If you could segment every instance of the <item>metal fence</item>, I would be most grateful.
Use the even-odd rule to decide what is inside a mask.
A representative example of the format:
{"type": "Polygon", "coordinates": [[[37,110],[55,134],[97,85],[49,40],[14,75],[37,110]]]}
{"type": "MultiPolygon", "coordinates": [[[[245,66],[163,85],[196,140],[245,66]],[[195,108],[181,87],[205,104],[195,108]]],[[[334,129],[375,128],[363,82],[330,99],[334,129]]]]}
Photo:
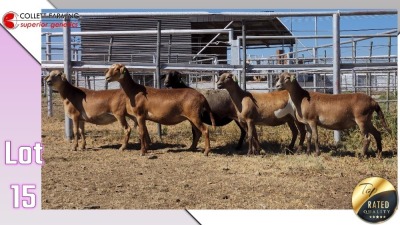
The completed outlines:
{"type": "MultiPolygon", "coordinates": [[[[73,32],[66,26],[62,32],[41,33],[46,37],[42,47],[46,59],[42,61],[43,75],[53,69],[63,69],[71,82],[74,78],[75,85],[97,90],[107,88],[119,88],[118,84],[109,87],[105,82],[102,72],[114,63],[110,57],[113,46],[112,37],[132,35],[145,38],[150,34],[157,37],[152,45],[154,52],[148,53],[122,53],[125,60],[117,63],[124,63],[130,69],[135,80],[139,83],[156,87],[161,87],[160,75],[162,70],[178,70],[183,73],[188,84],[193,87],[202,88],[215,88],[215,79],[219,71],[232,71],[240,78],[239,83],[243,89],[258,91],[273,91],[275,77],[283,71],[295,72],[301,85],[309,90],[335,94],[343,92],[365,92],[386,105],[386,111],[390,108],[392,104],[397,104],[397,56],[394,51],[397,47],[397,42],[392,41],[397,37],[397,29],[392,29],[372,34],[341,34],[340,23],[340,17],[366,15],[374,16],[391,15],[397,15],[397,11],[391,10],[378,11],[310,12],[264,13],[234,12],[220,13],[219,15],[239,16],[243,18],[302,17],[328,17],[332,19],[332,35],[254,36],[246,36],[246,19],[242,20],[241,36],[234,37],[233,30],[227,26],[222,29],[163,29],[161,20],[157,22],[157,29],[151,30],[89,31],[73,32]],[[284,46],[275,46],[277,54],[263,55],[250,53],[255,46],[250,47],[246,45],[246,40],[253,39],[294,39],[296,44],[284,47],[290,49],[286,52],[279,52],[284,46]],[[175,42],[173,36],[183,34],[209,34],[215,37],[209,43],[175,42]],[[84,49],[92,46],[104,46],[104,53],[96,53],[103,60],[93,61],[86,61],[82,60],[85,53],[84,49]],[[171,53],[170,49],[183,45],[196,46],[203,50],[193,54],[171,53]],[[91,36],[104,36],[109,37],[108,42],[94,42],[82,47],[81,38],[91,36]],[[318,45],[316,40],[314,46],[302,46],[302,41],[307,39],[320,40],[333,40],[330,44],[318,45]],[[227,54],[201,54],[205,48],[228,48],[227,54]],[[387,55],[378,55],[374,53],[374,40],[379,40],[380,45],[387,49],[387,55]],[[228,42],[220,43],[217,37],[222,34],[230,36],[228,42]],[[361,48],[369,48],[367,56],[358,54],[361,48]],[[351,51],[351,56],[340,56],[344,49],[351,51]],[[162,48],[168,49],[167,54],[160,54],[162,48]],[[93,75],[82,75],[87,71],[94,71],[93,75]],[[167,62],[161,62],[160,58],[167,58],[167,62]],[[57,37],[62,37],[62,41],[55,41],[57,37]],[[137,61],[141,58],[145,58],[150,60],[137,61]],[[53,60],[61,57],[63,60],[53,60]],[[160,38],[166,36],[170,38],[160,38]]],[[[134,15],[148,15],[145,13],[80,13],[86,16],[105,16],[114,17],[134,15]]],[[[52,115],[51,103],[52,99],[51,90],[44,85],[43,89],[48,99],[48,116],[52,115]]],[[[72,138],[69,119],[66,118],[66,138],[72,138]]],[[[179,15],[179,13],[147,13],[151,15],[179,15]]],[[[117,47],[132,46],[136,43],[122,43],[117,47]]],[[[335,131],[335,140],[339,141],[339,134],[335,131]]],[[[204,15],[204,12],[198,13],[194,12],[190,15],[204,15]]],[[[67,17],[64,22],[69,22],[67,17]]]]}

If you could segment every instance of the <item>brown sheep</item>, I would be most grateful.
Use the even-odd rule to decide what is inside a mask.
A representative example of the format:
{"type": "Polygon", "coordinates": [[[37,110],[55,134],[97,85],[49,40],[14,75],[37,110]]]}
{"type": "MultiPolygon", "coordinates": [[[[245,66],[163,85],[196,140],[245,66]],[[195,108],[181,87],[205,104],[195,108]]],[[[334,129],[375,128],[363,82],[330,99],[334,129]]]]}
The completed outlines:
{"type": "MultiPolygon", "coordinates": [[[[225,90],[215,90],[195,89],[203,95],[207,100],[210,106],[212,112],[215,119],[216,126],[224,126],[234,120],[238,126],[240,130],[240,137],[236,147],[236,149],[240,149],[243,143],[243,141],[246,135],[246,131],[242,128],[237,120],[233,119],[236,118],[236,111],[228,92],[225,90]]],[[[164,79],[164,85],[175,89],[180,88],[191,88],[182,81],[182,75],[177,71],[171,71],[161,77],[164,79]]],[[[207,124],[211,125],[211,121],[208,115],[206,114],[202,116],[202,121],[207,124]]]]}
{"type": "Polygon", "coordinates": [[[213,126],[215,126],[214,119],[207,101],[203,95],[192,89],[156,89],[151,87],[147,87],[134,82],[125,66],[121,64],[113,64],[110,68],[105,71],[105,79],[109,82],[118,81],[129,100],[128,113],[137,118],[141,140],[141,154],[144,155],[148,148],[148,143],[142,138],[148,133],[145,121],[148,120],[166,125],[174,125],[186,120],[189,120],[196,134],[189,149],[195,149],[201,136],[204,135],[205,141],[205,149],[204,154],[207,156],[210,150],[209,132],[207,126],[202,123],[201,118],[201,114],[205,112],[209,113],[213,126]]]}
{"type": "Polygon", "coordinates": [[[85,150],[86,144],[84,129],[85,122],[92,123],[98,125],[106,125],[118,121],[124,130],[124,135],[120,149],[121,150],[125,150],[127,146],[131,130],[126,120],[126,116],[134,120],[136,127],[136,118],[127,114],[126,107],[127,98],[122,90],[107,90],[95,91],[83,88],[79,88],[75,87],[68,82],[64,73],[54,69],[45,79],[46,83],[54,89],[59,92],[63,101],[64,109],[67,116],[72,119],[73,125],[73,131],[74,137],[73,150],[77,150],[79,134],[82,138],[82,144],[81,148],[85,150]]]}
{"type": "MultiPolygon", "coordinates": [[[[243,91],[237,83],[234,75],[230,73],[223,73],[220,77],[217,83],[217,87],[220,89],[227,89],[237,112],[237,118],[243,127],[247,128],[249,147],[248,154],[256,153],[260,148],[255,126],[256,124],[260,125],[275,126],[282,125],[287,123],[292,132],[292,139],[289,148],[292,149],[295,143],[298,132],[296,125],[291,112],[286,109],[288,104],[289,96],[287,91],[282,91],[267,93],[260,93],[243,91]],[[253,149],[253,144],[256,149],[253,149]]],[[[300,131],[300,137],[299,150],[304,143],[305,133],[304,126],[297,124],[300,131]]]]}
{"type": "Polygon", "coordinates": [[[306,125],[307,133],[307,153],[310,154],[311,136],[315,141],[316,155],[320,154],[318,139],[318,133],[317,126],[333,130],[344,130],[358,125],[364,138],[363,147],[363,155],[365,155],[370,143],[369,133],[373,135],[376,141],[378,150],[378,156],[380,159],[382,150],[381,135],[379,131],[374,127],[371,121],[373,112],[377,112],[383,126],[390,134],[391,132],[387,125],[382,111],[378,103],[369,96],[363,93],[343,94],[337,94],[333,95],[307,91],[302,88],[297,81],[295,75],[285,72],[280,75],[275,86],[280,89],[285,89],[289,92],[292,106],[295,110],[295,115],[298,120],[306,125]]]}

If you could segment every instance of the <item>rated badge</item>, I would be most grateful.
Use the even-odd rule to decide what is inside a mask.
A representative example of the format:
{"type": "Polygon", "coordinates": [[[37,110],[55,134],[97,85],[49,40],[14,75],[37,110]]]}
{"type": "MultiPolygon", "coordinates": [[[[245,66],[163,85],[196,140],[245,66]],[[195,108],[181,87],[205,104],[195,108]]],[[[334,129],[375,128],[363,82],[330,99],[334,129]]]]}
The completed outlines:
{"type": "Polygon", "coordinates": [[[390,218],[394,213],[397,207],[398,198],[397,197],[397,193],[394,187],[390,182],[385,179],[378,177],[372,177],[365,179],[358,183],[353,192],[352,199],[352,204],[354,212],[363,220],[369,222],[373,223],[377,223],[382,222],[390,218]]]}

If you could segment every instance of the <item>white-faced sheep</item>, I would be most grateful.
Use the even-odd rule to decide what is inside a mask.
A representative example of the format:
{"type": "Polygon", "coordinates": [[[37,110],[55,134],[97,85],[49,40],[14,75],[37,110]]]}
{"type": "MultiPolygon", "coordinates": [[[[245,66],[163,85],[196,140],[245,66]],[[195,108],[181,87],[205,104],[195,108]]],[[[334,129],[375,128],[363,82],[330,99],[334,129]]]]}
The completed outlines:
{"type": "Polygon", "coordinates": [[[285,72],[280,75],[276,84],[277,89],[286,89],[289,93],[292,106],[295,110],[295,115],[298,120],[306,125],[307,133],[307,151],[310,155],[311,136],[315,141],[316,155],[320,154],[318,139],[318,133],[317,126],[333,130],[344,130],[358,125],[364,138],[363,145],[363,155],[365,155],[370,143],[369,133],[373,135],[376,141],[378,150],[378,156],[380,159],[382,150],[381,135],[379,131],[374,127],[371,121],[373,113],[377,112],[383,126],[390,134],[391,132],[387,125],[382,111],[378,103],[369,96],[362,93],[344,94],[339,94],[333,95],[307,91],[302,88],[297,81],[295,75],[285,72]]]}
{"type": "Polygon", "coordinates": [[[214,127],[214,119],[207,101],[203,95],[196,91],[191,89],[156,89],[151,87],[147,87],[134,82],[125,66],[121,64],[113,64],[105,73],[105,78],[107,82],[118,81],[121,85],[122,89],[129,99],[128,113],[137,118],[141,140],[141,154],[144,155],[148,148],[148,143],[142,138],[148,133],[145,121],[148,120],[166,125],[174,125],[186,120],[189,120],[196,134],[189,149],[195,149],[202,133],[205,139],[205,149],[204,154],[208,155],[210,148],[209,134],[207,126],[202,123],[201,118],[202,113],[209,113],[213,125],[214,127]]]}

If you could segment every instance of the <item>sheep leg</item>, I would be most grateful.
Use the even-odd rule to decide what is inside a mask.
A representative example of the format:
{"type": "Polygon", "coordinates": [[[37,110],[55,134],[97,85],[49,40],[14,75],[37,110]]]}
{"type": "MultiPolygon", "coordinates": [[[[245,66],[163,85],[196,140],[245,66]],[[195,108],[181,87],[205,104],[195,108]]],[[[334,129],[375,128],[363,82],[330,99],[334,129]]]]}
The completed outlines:
{"type": "Polygon", "coordinates": [[[146,139],[146,135],[148,135],[148,131],[146,126],[145,119],[144,117],[140,117],[142,118],[138,118],[139,133],[141,142],[141,156],[144,156],[147,151],[148,147],[148,144],[146,139]]]}
{"type": "Polygon", "coordinates": [[[306,130],[305,125],[296,120],[294,121],[299,132],[300,133],[299,144],[297,148],[296,152],[301,152],[304,144],[304,142],[306,135],[306,130]]]}
{"type": "Polygon", "coordinates": [[[202,133],[202,134],[204,137],[205,144],[205,148],[204,155],[207,156],[208,156],[208,155],[210,151],[210,145],[209,132],[207,127],[203,124],[202,123],[202,128],[200,129],[202,133]]]}
{"type": "Polygon", "coordinates": [[[312,130],[310,126],[310,125],[307,124],[306,126],[306,130],[307,146],[307,155],[310,155],[311,151],[311,144],[312,130]]]}
{"type": "Polygon", "coordinates": [[[254,123],[253,124],[252,120],[247,120],[247,131],[248,137],[249,147],[247,155],[249,156],[250,154],[254,154],[253,141],[253,140],[255,141],[253,137],[254,136],[254,132],[255,128],[254,123]]]}
{"type": "Polygon", "coordinates": [[[201,132],[192,122],[192,143],[188,150],[195,150],[197,146],[199,140],[201,136],[201,132]]]}
{"type": "Polygon", "coordinates": [[[293,150],[298,134],[298,130],[296,126],[295,125],[294,120],[291,120],[287,122],[288,125],[292,133],[292,138],[290,143],[288,147],[290,151],[294,151],[293,150]]]}
{"type": "Polygon", "coordinates": [[[73,131],[74,139],[73,146],[72,150],[75,151],[77,150],[78,146],[79,130],[79,122],[78,118],[74,118],[72,119],[73,123],[73,131]]]}
{"type": "Polygon", "coordinates": [[[117,119],[120,124],[122,127],[124,131],[124,135],[121,146],[121,147],[118,149],[122,151],[126,149],[128,144],[131,131],[131,129],[128,124],[126,120],[125,116],[121,115],[123,116],[118,116],[117,119]]]}
{"type": "Polygon", "coordinates": [[[82,150],[86,149],[86,144],[85,129],[85,123],[84,121],[80,121],[79,124],[79,132],[82,139],[82,144],[81,148],[82,150]]]}
{"type": "MultiPolygon", "coordinates": [[[[204,155],[207,157],[210,151],[210,146],[209,133],[208,129],[201,121],[200,117],[196,117],[194,121],[191,121],[196,128],[197,129],[202,133],[198,135],[198,139],[195,141],[197,142],[201,135],[202,134],[204,136],[205,146],[204,155]]],[[[194,144],[196,144],[196,146],[192,146],[194,147],[198,146],[197,145],[197,143],[193,143],[194,144]]]]}
{"type": "Polygon", "coordinates": [[[320,155],[319,142],[318,133],[317,124],[314,122],[310,124],[311,126],[312,134],[312,138],[313,136],[316,151],[315,155],[318,156],[320,155]]]}
{"type": "Polygon", "coordinates": [[[196,148],[197,144],[196,142],[196,144],[194,143],[196,138],[198,138],[197,140],[198,142],[199,138],[199,137],[196,136],[199,135],[200,135],[200,131],[192,124],[191,130],[192,132],[192,143],[189,149],[192,150],[194,150],[196,148]]]}
{"type": "Polygon", "coordinates": [[[257,154],[257,156],[260,152],[261,147],[260,146],[258,137],[255,126],[254,124],[253,135],[253,140],[254,138],[253,142],[255,150],[255,154],[257,154]]]}
{"type": "MultiPolygon", "coordinates": [[[[139,133],[138,123],[136,117],[129,115],[127,115],[129,118],[133,120],[134,124],[134,128],[136,128],[138,133],[139,133]]],[[[149,134],[147,133],[146,137],[145,137],[148,144],[152,143],[151,142],[151,140],[149,134]]],[[[129,127],[129,124],[128,125],[129,127]]]]}
{"type": "Polygon", "coordinates": [[[363,143],[362,156],[365,157],[370,144],[369,131],[369,130],[366,124],[362,121],[357,121],[356,119],[356,122],[359,127],[361,132],[364,139],[363,138],[363,143]]]}
{"type": "Polygon", "coordinates": [[[372,123],[369,123],[368,128],[369,128],[369,132],[373,135],[377,145],[377,156],[380,160],[382,157],[382,142],[381,144],[382,138],[380,132],[374,127],[372,123]]]}
{"type": "Polygon", "coordinates": [[[235,120],[234,120],[237,125],[239,128],[241,133],[240,136],[237,146],[234,148],[238,150],[239,149],[242,147],[244,139],[246,135],[246,133],[245,129],[243,129],[239,122],[235,120]]]}

